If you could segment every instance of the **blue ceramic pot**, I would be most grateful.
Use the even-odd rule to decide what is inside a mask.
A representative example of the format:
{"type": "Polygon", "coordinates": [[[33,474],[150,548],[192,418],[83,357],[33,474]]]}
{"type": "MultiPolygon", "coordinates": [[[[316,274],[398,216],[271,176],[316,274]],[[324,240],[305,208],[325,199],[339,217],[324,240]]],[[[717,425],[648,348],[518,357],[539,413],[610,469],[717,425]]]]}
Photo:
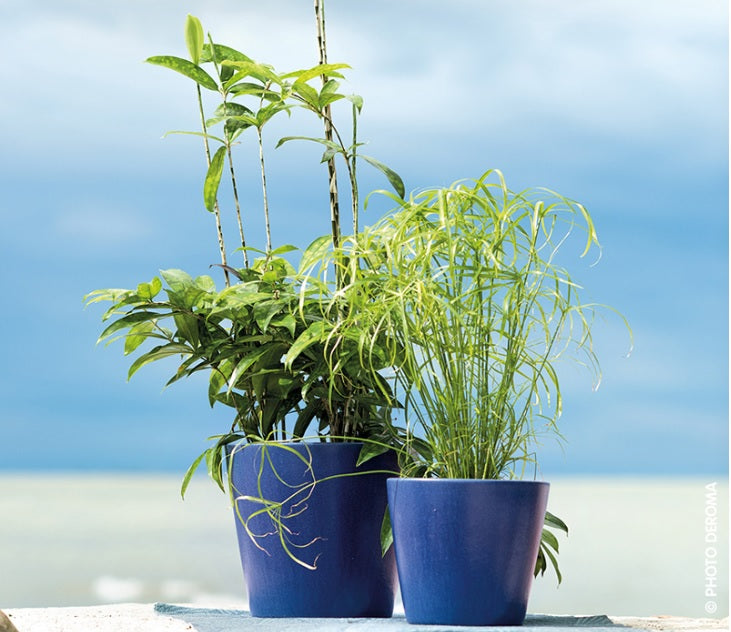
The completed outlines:
{"type": "Polygon", "coordinates": [[[389,504],[401,591],[407,620],[414,624],[487,625],[521,625],[524,619],[546,510],[549,484],[544,482],[452,479],[415,479],[393,478],[387,481],[389,504]]]}
{"type": "MultiPolygon", "coordinates": [[[[380,532],[387,502],[386,479],[390,474],[369,472],[376,470],[397,471],[397,459],[395,453],[388,453],[370,460],[359,468],[355,467],[362,444],[286,443],[287,450],[278,446],[242,445],[229,448],[229,458],[233,457],[231,482],[235,496],[260,496],[268,500],[280,502],[295,494],[281,509],[290,551],[305,563],[316,565],[316,570],[310,570],[292,560],[285,552],[270,518],[264,515],[257,516],[248,523],[249,529],[258,536],[254,544],[236,515],[236,525],[251,614],[256,617],[387,617],[392,616],[396,583],[396,571],[393,546],[384,558],[381,553],[380,532]],[[324,480],[331,477],[355,472],[362,474],[324,480]]],[[[263,505],[239,498],[235,508],[244,518],[261,509],[263,505]]]]}

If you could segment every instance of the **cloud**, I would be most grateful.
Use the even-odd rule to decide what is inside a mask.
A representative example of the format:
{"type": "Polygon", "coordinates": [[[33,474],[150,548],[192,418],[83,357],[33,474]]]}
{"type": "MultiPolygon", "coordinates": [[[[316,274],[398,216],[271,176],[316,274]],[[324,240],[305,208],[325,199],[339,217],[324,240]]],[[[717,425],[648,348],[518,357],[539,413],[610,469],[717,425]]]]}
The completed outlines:
{"type": "MultiPolygon", "coordinates": [[[[600,138],[655,139],[668,136],[690,138],[700,146],[726,113],[726,8],[723,2],[708,0],[699,3],[615,0],[608,2],[565,0],[556,4],[527,0],[517,12],[513,3],[463,0],[448,4],[407,2],[396,5],[378,0],[361,7],[345,3],[328,5],[331,60],[350,62],[354,68],[348,88],[365,96],[368,124],[448,136],[463,133],[508,137],[510,126],[531,129],[559,124],[590,131],[600,138]]],[[[79,0],[61,5],[37,0],[22,5],[0,28],[7,50],[22,51],[20,63],[5,65],[1,72],[4,83],[17,88],[0,102],[0,116],[20,123],[9,132],[17,140],[58,143],[58,152],[77,153],[79,145],[96,149],[108,144],[129,150],[135,138],[196,122],[191,94],[185,79],[160,69],[146,68],[141,63],[148,55],[162,53],[185,55],[181,30],[186,10],[197,14],[216,38],[285,69],[316,63],[312,8],[290,0],[275,3],[189,2],[184,6],[170,0],[154,4],[138,1],[101,5],[79,0]]]]}

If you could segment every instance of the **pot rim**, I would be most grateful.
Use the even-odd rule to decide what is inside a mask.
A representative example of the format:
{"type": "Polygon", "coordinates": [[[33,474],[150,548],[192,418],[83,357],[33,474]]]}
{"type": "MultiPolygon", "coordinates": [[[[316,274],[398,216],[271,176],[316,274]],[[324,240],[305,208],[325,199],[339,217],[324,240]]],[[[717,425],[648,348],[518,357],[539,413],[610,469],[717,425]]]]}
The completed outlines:
{"type": "Polygon", "coordinates": [[[448,483],[463,484],[506,484],[551,485],[548,481],[527,480],[519,479],[483,479],[461,478],[430,478],[408,477],[393,477],[388,479],[387,484],[400,484],[405,481],[408,484],[417,484],[421,483],[436,484],[444,484],[448,483]]]}

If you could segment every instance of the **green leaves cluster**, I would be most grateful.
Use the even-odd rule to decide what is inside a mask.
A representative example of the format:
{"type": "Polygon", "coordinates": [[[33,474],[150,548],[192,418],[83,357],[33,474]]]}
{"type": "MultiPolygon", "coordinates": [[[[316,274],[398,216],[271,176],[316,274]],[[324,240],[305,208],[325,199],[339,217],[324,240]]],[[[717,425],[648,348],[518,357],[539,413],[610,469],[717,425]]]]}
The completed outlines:
{"type": "Polygon", "coordinates": [[[321,335],[325,327],[320,297],[309,297],[289,262],[280,255],[291,248],[285,246],[255,261],[250,268],[227,270],[238,282],[219,291],[209,276],[192,277],[181,270],[169,270],[132,290],[96,290],[85,297],[86,303],[112,302],[102,319],[109,323],[100,335],[99,341],[124,340],[124,353],[138,355],[129,368],[129,378],[149,363],[171,358],[178,359],[167,386],[201,371],[208,373],[208,398],[210,405],[220,404],[234,409],[232,427],[195,462],[193,470],[205,457],[211,474],[221,484],[221,456],[226,444],[239,439],[260,440],[303,438],[308,432],[331,440],[378,436],[386,422],[392,395],[385,380],[361,368],[357,346],[344,342],[335,368],[329,365],[321,335]]]}
{"type": "MultiPolygon", "coordinates": [[[[535,450],[542,433],[560,437],[557,424],[563,401],[555,363],[564,355],[572,356],[599,380],[599,363],[592,346],[591,324],[599,306],[582,301],[580,288],[557,260],[562,246],[583,234],[581,257],[599,245],[592,220],[582,205],[555,193],[542,189],[511,192],[500,171],[489,171],[475,181],[458,182],[451,187],[424,191],[406,201],[394,198],[397,208],[371,227],[343,241],[340,250],[320,262],[310,257],[313,273],[323,278],[331,266],[340,267],[339,277],[348,281],[328,304],[331,310],[346,304],[328,332],[328,340],[350,339],[358,346],[363,366],[379,376],[388,366],[404,405],[406,427],[400,466],[404,476],[486,479],[519,478],[536,465],[535,450]]],[[[551,529],[568,532],[565,523],[548,513],[535,572],[543,574],[550,562],[561,579],[557,563],[558,541],[551,529]]]]}
{"type": "Polygon", "coordinates": [[[401,204],[397,210],[343,245],[343,254],[332,259],[347,266],[342,276],[352,280],[342,293],[350,309],[337,327],[340,334],[352,336],[357,330],[364,363],[376,371],[384,363],[383,352],[402,391],[416,459],[404,465],[406,473],[453,478],[519,478],[533,461],[539,433],[558,433],[556,422],[561,413],[561,392],[555,365],[559,357],[570,351],[599,378],[598,362],[592,347],[591,324],[596,306],[582,302],[578,286],[555,261],[560,247],[571,232],[584,231],[584,254],[598,244],[591,218],[582,206],[549,191],[510,192],[500,172],[490,171],[474,182],[461,182],[449,188],[426,191],[401,204]],[[376,338],[385,343],[371,347],[376,338]]]}
{"type": "MultiPolygon", "coordinates": [[[[359,203],[356,169],[357,159],[361,158],[384,174],[399,196],[405,196],[404,184],[397,173],[373,157],[358,154],[357,122],[364,100],[358,95],[345,94],[341,90],[342,71],[350,67],[343,63],[322,63],[312,67],[280,73],[270,65],[257,62],[247,55],[231,47],[213,42],[209,34],[206,40],[200,20],[189,15],[185,27],[185,38],[190,60],[171,55],[151,56],[146,62],[173,70],[192,80],[196,86],[201,122],[201,132],[172,132],[203,136],[208,167],[203,186],[204,205],[207,210],[217,216],[219,246],[222,263],[226,266],[227,260],[218,207],[219,191],[227,159],[233,187],[234,204],[246,266],[246,240],[236,181],[236,173],[232,151],[241,134],[250,129],[256,132],[259,147],[264,219],[267,238],[267,252],[272,250],[263,132],[264,127],[280,113],[290,114],[294,108],[304,109],[327,121],[335,134],[332,139],[307,136],[288,136],[279,140],[277,147],[292,140],[305,140],[321,144],[324,148],[321,162],[328,162],[337,156],[343,160],[348,173],[354,226],[357,226],[359,203]],[[330,105],[341,100],[350,102],[352,110],[352,140],[346,141],[332,120],[330,105]],[[220,102],[211,116],[205,116],[203,93],[214,93],[220,102]],[[215,126],[223,126],[220,134],[210,133],[215,126]],[[212,152],[208,142],[214,142],[219,146],[212,152]],[[312,84],[317,79],[323,83],[319,89],[312,84]]],[[[333,225],[333,243],[338,243],[341,227],[333,225]]]]}

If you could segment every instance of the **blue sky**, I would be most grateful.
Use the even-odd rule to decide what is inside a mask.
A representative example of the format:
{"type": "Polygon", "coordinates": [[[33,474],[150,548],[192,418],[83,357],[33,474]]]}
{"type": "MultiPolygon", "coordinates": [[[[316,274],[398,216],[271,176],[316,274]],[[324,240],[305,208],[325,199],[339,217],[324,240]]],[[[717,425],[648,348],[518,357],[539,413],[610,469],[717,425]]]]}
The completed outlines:
{"type": "MultiPolygon", "coordinates": [[[[582,202],[593,214],[604,250],[601,262],[591,269],[580,262],[574,273],[592,298],[622,310],[634,328],[635,350],[627,360],[627,339],[616,319],[597,323],[595,330],[605,377],[595,393],[587,376],[567,369],[561,427],[567,441],[563,450],[549,442],[541,451],[544,474],[719,474],[728,470],[728,17],[722,0],[508,2],[487,0],[328,1],[329,60],[349,62],[348,89],[365,97],[360,136],[369,141],[367,151],[400,172],[409,190],[444,185],[500,167],[513,189],[544,185],[582,202]]],[[[187,12],[197,15],[214,37],[284,71],[316,63],[311,2],[302,0],[260,3],[229,0],[108,3],[30,0],[14,7],[4,0],[0,36],[16,60],[1,67],[0,115],[3,127],[0,274],[5,359],[0,382],[0,469],[182,470],[205,446],[205,438],[228,427],[228,411],[208,409],[202,380],[163,390],[167,367],[147,367],[128,384],[121,346],[95,347],[101,309],[82,308],[82,295],[99,287],[130,287],[172,266],[203,275],[218,258],[211,218],[202,208],[203,157],[196,139],[161,136],[169,129],[194,129],[196,110],[190,82],[142,61],[152,54],[185,54],[181,31],[187,12]]],[[[312,132],[296,117],[272,130],[268,139],[274,242],[303,245],[328,230],[327,192],[318,150],[301,145],[272,150],[278,135],[312,132]]],[[[239,152],[244,194],[253,209],[259,202],[254,147],[244,142],[239,152]]],[[[383,186],[378,177],[365,175],[363,189],[383,186]]],[[[263,245],[256,218],[249,231],[263,245]]],[[[372,208],[363,218],[367,224],[378,216],[372,208]]]]}

